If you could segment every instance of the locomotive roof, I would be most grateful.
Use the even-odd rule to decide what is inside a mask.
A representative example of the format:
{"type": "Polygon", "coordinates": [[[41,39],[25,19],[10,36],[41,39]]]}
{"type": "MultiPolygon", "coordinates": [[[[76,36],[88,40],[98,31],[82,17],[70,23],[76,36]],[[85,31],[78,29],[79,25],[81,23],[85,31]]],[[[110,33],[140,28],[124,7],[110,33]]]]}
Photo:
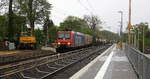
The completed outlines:
{"type": "Polygon", "coordinates": [[[79,32],[71,31],[58,31],[59,33],[63,32],[61,33],[65,32],[66,33],[70,32],[75,33],[79,35],[83,35],[92,36],[90,35],[79,32]]]}
{"type": "Polygon", "coordinates": [[[85,35],[83,33],[77,32],[75,33],[79,35],[85,35]]]}

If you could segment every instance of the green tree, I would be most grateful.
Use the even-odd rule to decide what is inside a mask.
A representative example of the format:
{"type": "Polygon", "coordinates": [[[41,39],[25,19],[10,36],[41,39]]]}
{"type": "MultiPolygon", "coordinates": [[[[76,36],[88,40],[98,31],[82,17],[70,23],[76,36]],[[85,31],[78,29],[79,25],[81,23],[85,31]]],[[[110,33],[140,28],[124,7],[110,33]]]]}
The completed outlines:
{"type": "Polygon", "coordinates": [[[17,0],[18,4],[19,2],[18,7],[20,11],[19,10],[19,14],[21,14],[27,17],[28,23],[30,25],[32,34],[34,34],[34,30],[35,24],[39,24],[43,23],[46,17],[46,16],[50,14],[51,4],[46,1],[48,0],[17,0]]]}
{"type": "Polygon", "coordinates": [[[88,25],[89,28],[93,30],[99,29],[98,30],[101,28],[103,28],[99,25],[103,23],[102,22],[100,18],[98,16],[94,15],[84,15],[84,20],[88,25]]]}
{"type": "MultiPolygon", "coordinates": [[[[44,37],[45,41],[45,45],[47,45],[49,40],[49,33],[48,35],[49,31],[49,27],[50,28],[54,26],[54,24],[52,20],[51,21],[48,15],[47,17],[44,21],[43,30],[44,35],[45,39],[44,37]]],[[[52,32],[51,31],[51,33],[52,33],[52,32]]]]}
{"type": "MultiPolygon", "coordinates": [[[[12,16],[14,19],[12,24],[13,30],[12,34],[13,32],[13,37],[11,37],[11,41],[19,39],[16,37],[18,37],[21,31],[21,30],[23,27],[26,28],[25,25],[26,21],[25,17],[21,16],[18,16],[14,14],[12,16]]],[[[0,32],[1,32],[0,36],[1,40],[4,40],[7,36],[8,38],[9,29],[8,31],[8,27],[10,29],[8,26],[7,15],[2,15],[4,16],[0,16],[0,29],[1,27],[0,32]]]]}
{"type": "Polygon", "coordinates": [[[7,30],[6,23],[7,25],[6,20],[6,16],[0,16],[0,41],[4,40],[4,39],[7,34],[7,30]]]}
{"type": "Polygon", "coordinates": [[[98,30],[99,32],[100,28],[103,28],[99,25],[103,23],[102,22],[100,18],[98,16],[94,15],[86,15],[84,16],[84,20],[88,25],[88,26],[93,32],[93,41],[95,44],[96,40],[96,31],[98,30]]]}
{"type": "Polygon", "coordinates": [[[98,35],[99,35],[99,38],[111,40],[117,40],[115,39],[119,38],[118,34],[105,30],[101,31],[100,31],[98,35]],[[111,38],[110,39],[110,37],[111,37],[111,38]]]}
{"type": "Polygon", "coordinates": [[[44,37],[44,35],[43,30],[37,29],[35,29],[35,35],[37,42],[37,47],[40,47],[40,44],[41,46],[44,41],[43,39],[44,37]]]}
{"type": "Polygon", "coordinates": [[[69,16],[61,23],[60,24],[60,30],[66,30],[67,29],[81,32],[82,31],[86,28],[88,28],[88,27],[85,21],[82,19],[78,17],[73,16],[69,16]]]}
{"type": "Polygon", "coordinates": [[[55,43],[55,41],[57,37],[57,33],[58,29],[57,26],[52,26],[54,27],[50,27],[49,30],[49,42],[51,43],[55,43]]]}
{"type": "Polygon", "coordinates": [[[14,18],[13,22],[13,26],[14,32],[13,31],[14,35],[13,39],[15,40],[18,40],[19,35],[20,37],[20,32],[25,31],[27,30],[26,21],[26,17],[22,16],[19,16],[14,14],[13,17],[14,18]]]}
{"type": "Polygon", "coordinates": [[[136,25],[138,25],[138,28],[140,33],[140,37],[138,38],[140,38],[139,42],[139,46],[140,50],[142,50],[143,44],[143,32],[144,34],[144,39],[145,37],[144,42],[145,42],[144,45],[146,46],[150,46],[150,41],[149,43],[150,37],[149,39],[150,31],[148,27],[148,23],[141,23],[136,25]]]}

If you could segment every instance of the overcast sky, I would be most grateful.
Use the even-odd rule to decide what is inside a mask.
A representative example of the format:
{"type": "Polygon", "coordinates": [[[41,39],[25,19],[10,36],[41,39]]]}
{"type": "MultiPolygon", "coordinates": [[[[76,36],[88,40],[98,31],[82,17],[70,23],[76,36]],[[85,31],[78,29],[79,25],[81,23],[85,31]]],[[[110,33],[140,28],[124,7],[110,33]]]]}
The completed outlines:
{"type": "MultiPolygon", "coordinates": [[[[120,11],[120,10],[124,12],[124,30],[127,26],[128,22],[128,0],[49,0],[49,1],[52,5],[53,6],[52,11],[51,17],[56,25],[60,25],[58,24],[63,21],[66,17],[70,15],[77,16],[82,18],[84,14],[85,15],[90,14],[90,12],[91,12],[96,15],[97,15],[101,18],[104,23],[103,26],[105,26],[104,29],[106,29],[110,30],[114,32],[118,32],[120,24],[119,25],[120,18],[120,14],[117,12],[120,11]]],[[[132,25],[137,24],[141,22],[148,22],[150,25],[150,8],[149,10],[150,4],[150,0],[132,0],[132,25]]]]}

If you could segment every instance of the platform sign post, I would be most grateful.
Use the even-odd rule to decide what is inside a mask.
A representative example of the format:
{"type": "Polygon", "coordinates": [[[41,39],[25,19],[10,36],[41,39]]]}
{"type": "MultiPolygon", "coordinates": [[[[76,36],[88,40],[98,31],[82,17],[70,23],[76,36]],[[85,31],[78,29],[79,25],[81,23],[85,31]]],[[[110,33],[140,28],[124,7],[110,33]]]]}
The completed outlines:
{"type": "Polygon", "coordinates": [[[128,32],[129,30],[128,35],[128,42],[130,46],[131,44],[131,29],[133,29],[132,25],[130,24],[128,24],[128,32]]]}
{"type": "Polygon", "coordinates": [[[128,30],[128,44],[131,45],[131,29],[133,28],[131,24],[131,0],[129,0],[129,23],[127,28],[128,30]]]}

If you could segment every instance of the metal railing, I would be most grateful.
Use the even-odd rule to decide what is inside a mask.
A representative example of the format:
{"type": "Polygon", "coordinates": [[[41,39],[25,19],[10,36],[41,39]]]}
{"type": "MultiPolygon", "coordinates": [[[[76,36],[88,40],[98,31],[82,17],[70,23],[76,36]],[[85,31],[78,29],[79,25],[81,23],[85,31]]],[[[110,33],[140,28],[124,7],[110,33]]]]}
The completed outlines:
{"type": "Polygon", "coordinates": [[[125,47],[125,51],[128,58],[134,69],[137,74],[139,79],[150,79],[150,55],[149,54],[145,54],[134,48],[127,45],[125,47]]]}

